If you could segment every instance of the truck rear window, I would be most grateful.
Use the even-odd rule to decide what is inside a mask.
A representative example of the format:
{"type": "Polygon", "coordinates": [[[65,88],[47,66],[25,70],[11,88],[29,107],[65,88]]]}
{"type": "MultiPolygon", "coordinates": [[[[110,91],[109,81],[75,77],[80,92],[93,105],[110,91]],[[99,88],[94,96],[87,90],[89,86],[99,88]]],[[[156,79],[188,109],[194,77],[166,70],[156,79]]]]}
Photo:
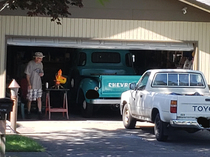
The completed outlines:
{"type": "Polygon", "coordinates": [[[115,52],[93,52],[91,58],[93,63],[119,63],[121,62],[120,55],[119,53],[115,52]]]}
{"type": "Polygon", "coordinates": [[[191,87],[197,86],[204,87],[204,81],[201,75],[196,73],[157,73],[153,82],[152,86],[166,86],[175,87],[179,86],[184,87],[182,86],[191,87]]]}

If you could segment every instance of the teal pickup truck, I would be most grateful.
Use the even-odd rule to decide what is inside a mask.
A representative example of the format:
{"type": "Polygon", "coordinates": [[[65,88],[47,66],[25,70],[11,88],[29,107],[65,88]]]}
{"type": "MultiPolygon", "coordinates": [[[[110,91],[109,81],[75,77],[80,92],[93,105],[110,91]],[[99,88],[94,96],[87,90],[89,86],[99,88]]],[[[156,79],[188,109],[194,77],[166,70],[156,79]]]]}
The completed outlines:
{"type": "Polygon", "coordinates": [[[78,60],[78,65],[72,70],[71,75],[70,82],[71,90],[75,95],[76,100],[76,104],[80,105],[82,112],[83,117],[91,117],[95,108],[104,105],[108,105],[111,107],[119,107],[121,94],[125,91],[129,89],[129,84],[138,81],[141,76],[140,75],[136,75],[135,71],[133,67],[133,62],[135,58],[128,50],[119,50],[97,49],[79,49],[77,60],[78,60]]]}

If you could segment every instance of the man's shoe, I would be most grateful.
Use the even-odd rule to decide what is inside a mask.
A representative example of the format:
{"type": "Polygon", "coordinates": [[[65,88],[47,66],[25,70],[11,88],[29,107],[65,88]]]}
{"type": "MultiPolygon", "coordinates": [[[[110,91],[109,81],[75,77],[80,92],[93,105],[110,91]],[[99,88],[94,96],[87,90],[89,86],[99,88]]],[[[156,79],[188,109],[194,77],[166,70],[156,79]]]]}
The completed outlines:
{"type": "Polygon", "coordinates": [[[31,113],[29,112],[27,112],[26,119],[31,119],[31,113]]]}
{"type": "Polygon", "coordinates": [[[43,119],[42,114],[42,112],[38,112],[38,119],[42,120],[43,119]]]}

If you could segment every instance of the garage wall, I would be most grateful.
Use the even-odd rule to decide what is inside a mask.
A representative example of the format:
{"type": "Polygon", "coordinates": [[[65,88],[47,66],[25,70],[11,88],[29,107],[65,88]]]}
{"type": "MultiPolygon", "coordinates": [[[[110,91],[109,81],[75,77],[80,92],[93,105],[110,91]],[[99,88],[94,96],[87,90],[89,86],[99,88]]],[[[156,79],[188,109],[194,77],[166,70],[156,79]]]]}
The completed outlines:
{"type": "MultiPolygon", "coordinates": [[[[210,14],[207,12],[179,1],[180,0],[122,0],[110,0],[105,2],[104,5],[100,4],[97,0],[87,0],[83,1],[84,7],[80,8],[74,6],[70,6],[69,10],[71,14],[68,18],[75,18],[98,19],[109,19],[132,20],[139,20],[160,21],[181,21],[204,22],[210,22],[210,14]],[[182,9],[187,7],[187,13],[184,15],[182,9]]],[[[0,15],[21,16],[27,16],[27,10],[23,10],[19,9],[12,11],[7,8],[0,12],[0,15]]]]}
{"type": "MultiPolygon", "coordinates": [[[[8,36],[43,37],[56,37],[87,38],[91,40],[97,39],[110,40],[121,40],[144,41],[158,41],[165,42],[169,41],[180,42],[187,41],[194,42],[198,43],[198,60],[198,64],[197,68],[205,73],[207,79],[210,84],[209,62],[210,56],[210,35],[210,23],[200,22],[178,22],[148,21],[126,20],[117,20],[95,19],[82,19],[64,18],[62,21],[62,25],[58,25],[50,21],[50,18],[40,17],[11,16],[0,16],[0,81],[3,86],[1,84],[0,91],[0,97],[4,96],[5,90],[5,80],[6,68],[5,64],[6,54],[6,39],[8,36]]],[[[43,38],[43,42],[46,42],[43,38]]]]}

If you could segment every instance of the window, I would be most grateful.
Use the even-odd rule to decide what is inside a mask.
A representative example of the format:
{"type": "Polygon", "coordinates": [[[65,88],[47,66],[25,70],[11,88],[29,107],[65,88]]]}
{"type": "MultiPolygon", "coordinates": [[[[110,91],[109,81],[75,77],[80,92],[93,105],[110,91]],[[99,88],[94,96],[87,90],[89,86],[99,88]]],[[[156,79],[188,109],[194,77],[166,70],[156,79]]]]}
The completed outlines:
{"type": "Polygon", "coordinates": [[[154,81],[153,85],[167,85],[167,74],[163,74],[159,73],[161,74],[157,74],[154,81]]]}
{"type": "Polygon", "coordinates": [[[204,82],[202,76],[198,74],[191,74],[190,77],[190,86],[204,86],[204,82]]]}
{"type": "Polygon", "coordinates": [[[137,89],[140,90],[146,89],[145,88],[147,83],[150,75],[150,72],[149,72],[145,74],[144,74],[137,84],[137,89]]]}
{"type": "Polygon", "coordinates": [[[116,52],[93,52],[91,58],[92,56],[92,62],[95,63],[120,63],[121,61],[120,54],[116,52]]]}
{"type": "Polygon", "coordinates": [[[204,87],[204,81],[201,75],[200,74],[192,73],[157,73],[154,79],[152,86],[156,86],[161,87],[167,86],[171,87],[176,86],[182,87],[186,86],[187,87],[192,87],[196,86],[204,87]]]}
{"type": "Polygon", "coordinates": [[[178,84],[178,74],[168,74],[168,85],[171,86],[177,86],[178,84]]]}
{"type": "Polygon", "coordinates": [[[189,86],[189,76],[191,75],[187,74],[179,74],[179,85],[182,86],[189,86]]]}
{"type": "Polygon", "coordinates": [[[132,67],[132,55],[130,53],[126,53],[128,54],[125,54],[125,58],[126,66],[128,67],[132,67]]]}
{"type": "Polygon", "coordinates": [[[79,57],[78,66],[84,66],[86,63],[86,54],[84,52],[80,52],[82,53],[79,53],[79,57]]]}

